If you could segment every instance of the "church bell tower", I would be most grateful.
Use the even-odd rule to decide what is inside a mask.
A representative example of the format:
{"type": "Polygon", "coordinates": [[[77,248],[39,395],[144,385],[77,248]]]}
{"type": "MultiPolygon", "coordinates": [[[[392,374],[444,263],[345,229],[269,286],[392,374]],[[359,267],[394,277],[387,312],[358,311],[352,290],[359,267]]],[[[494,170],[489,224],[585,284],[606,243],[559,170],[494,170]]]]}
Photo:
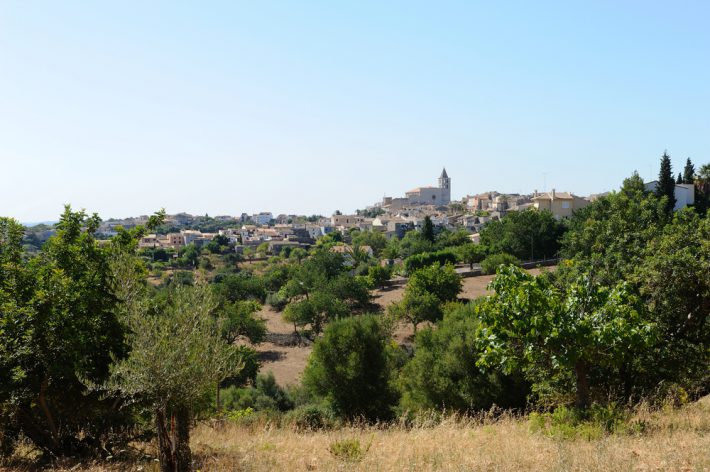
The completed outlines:
{"type": "Polygon", "coordinates": [[[450,198],[451,180],[448,175],[444,167],[443,170],[438,180],[438,185],[441,190],[442,188],[442,200],[441,198],[442,203],[447,204],[450,202],[450,198]]]}

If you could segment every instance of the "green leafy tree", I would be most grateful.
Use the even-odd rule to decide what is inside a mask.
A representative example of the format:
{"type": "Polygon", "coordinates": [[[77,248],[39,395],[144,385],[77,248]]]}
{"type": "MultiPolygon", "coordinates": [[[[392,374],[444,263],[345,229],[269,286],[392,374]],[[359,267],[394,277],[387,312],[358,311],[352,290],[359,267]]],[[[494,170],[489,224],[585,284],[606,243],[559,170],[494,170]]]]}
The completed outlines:
{"type": "MultiPolygon", "coordinates": [[[[21,432],[39,449],[52,456],[93,452],[112,426],[120,427],[120,414],[111,408],[112,399],[103,401],[99,395],[86,395],[86,390],[76,375],[98,380],[105,379],[112,358],[125,356],[124,330],[116,315],[117,301],[112,292],[112,277],[110,265],[114,247],[122,243],[134,250],[141,228],[136,228],[131,234],[116,238],[114,244],[101,246],[96,242],[95,234],[101,220],[95,215],[88,217],[84,211],[74,212],[67,206],[58,223],[56,235],[49,239],[36,257],[25,260],[21,246],[22,228],[12,219],[0,219],[0,347],[0,432],[4,449],[12,450],[14,438],[21,432]]],[[[133,272],[145,275],[138,263],[133,272]]]]}
{"type": "Polygon", "coordinates": [[[333,322],[326,329],[323,337],[316,342],[304,374],[303,383],[313,394],[326,400],[337,414],[350,419],[361,417],[370,420],[386,420],[392,418],[392,409],[398,399],[393,383],[394,371],[392,347],[385,332],[375,318],[371,316],[352,317],[333,322]]]}
{"type": "Polygon", "coordinates": [[[597,282],[607,286],[612,286],[622,280],[626,280],[642,262],[645,256],[645,249],[652,240],[659,235],[663,228],[670,220],[662,199],[644,191],[643,182],[637,174],[625,180],[622,189],[597,200],[574,214],[569,223],[569,228],[563,239],[562,258],[575,260],[573,265],[563,264],[559,271],[563,276],[571,272],[571,278],[575,278],[577,273],[583,272],[593,273],[597,282]]]}
{"type": "Polygon", "coordinates": [[[481,263],[482,272],[485,274],[495,274],[502,268],[511,265],[520,266],[520,261],[512,255],[503,253],[496,253],[498,254],[493,254],[485,258],[481,263]]]}
{"type": "Polygon", "coordinates": [[[437,249],[454,248],[469,244],[471,242],[468,231],[462,230],[453,231],[443,230],[436,236],[435,246],[437,249]]]}
{"type": "Polygon", "coordinates": [[[249,300],[244,301],[239,301],[224,304],[222,309],[224,320],[222,324],[222,335],[227,343],[232,344],[236,342],[239,337],[245,337],[252,343],[257,344],[263,342],[267,333],[266,323],[264,319],[257,316],[257,314],[261,309],[261,305],[255,301],[249,300]]]}
{"type": "Polygon", "coordinates": [[[387,239],[381,232],[375,231],[357,231],[352,236],[352,244],[354,247],[363,246],[367,246],[371,247],[375,257],[379,257],[387,244],[387,239]]]}
{"type": "Polygon", "coordinates": [[[401,240],[396,243],[398,256],[396,257],[406,258],[416,254],[427,252],[431,252],[435,249],[433,243],[424,236],[423,232],[412,231],[408,231],[401,240]]]}
{"type": "Polygon", "coordinates": [[[481,231],[481,243],[489,248],[491,253],[508,253],[522,260],[531,260],[555,257],[560,249],[560,240],[566,230],[565,223],[554,218],[551,212],[531,209],[527,211],[511,212],[501,219],[488,222],[481,231]]]}
{"type": "Polygon", "coordinates": [[[463,245],[458,248],[458,253],[459,257],[464,263],[469,264],[470,269],[473,269],[473,265],[482,261],[486,257],[487,251],[487,247],[481,244],[474,244],[470,242],[464,245],[463,245]]]}
{"type": "Polygon", "coordinates": [[[94,388],[114,393],[145,405],[153,413],[159,444],[160,470],[167,472],[192,470],[192,457],[189,443],[190,425],[195,413],[193,408],[207,397],[212,387],[223,379],[240,371],[242,363],[235,348],[225,342],[222,336],[221,321],[212,315],[217,303],[208,287],[199,285],[194,287],[178,287],[171,295],[168,302],[151,306],[151,301],[137,292],[125,291],[119,294],[124,302],[123,318],[130,330],[128,338],[131,350],[128,357],[115,363],[111,368],[111,374],[107,382],[94,388]]]}
{"type": "Polygon", "coordinates": [[[434,322],[440,320],[442,316],[441,301],[433,294],[425,291],[413,290],[408,288],[402,300],[398,302],[391,304],[387,309],[388,314],[395,319],[402,319],[407,321],[412,324],[414,333],[416,334],[418,325],[425,321],[434,322]]]}
{"type": "Polygon", "coordinates": [[[377,265],[373,265],[368,268],[368,280],[372,287],[384,288],[390,279],[392,275],[391,269],[387,266],[377,265]]]}
{"type": "Polygon", "coordinates": [[[410,277],[407,284],[407,290],[418,293],[429,293],[433,295],[442,303],[456,300],[461,290],[462,286],[461,277],[455,272],[454,267],[450,264],[442,266],[436,263],[428,267],[423,268],[414,272],[410,277]]]}
{"type": "Polygon", "coordinates": [[[404,266],[407,273],[411,273],[424,267],[429,266],[436,262],[443,266],[447,264],[455,264],[458,258],[453,249],[445,249],[434,252],[419,253],[412,255],[405,260],[404,266]]]}
{"type": "Polygon", "coordinates": [[[610,289],[600,285],[589,276],[583,276],[559,290],[545,277],[535,277],[518,268],[508,266],[500,271],[491,284],[495,294],[479,307],[478,313],[485,325],[481,337],[485,341],[484,356],[478,361],[481,366],[502,366],[506,372],[523,371],[539,394],[550,386],[551,379],[570,377],[574,379],[575,403],[580,409],[589,406],[594,385],[589,384],[592,369],[619,365],[629,361],[636,353],[650,345],[655,334],[653,327],[642,315],[643,306],[624,283],[610,289]]]}
{"type": "Polygon", "coordinates": [[[662,155],[658,181],[658,185],[656,189],[656,195],[659,197],[666,197],[666,202],[665,209],[667,213],[671,214],[676,204],[675,191],[675,182],[672,175],[672,165],[669,157],[666,152],[662,155]]]}
{"type": "Polygon", "coordinates": [[[651,321],[657,326],[660,334],[655,345],[638,357],[632,377],[648,391],[657,385],[666,382],[674,382],[689,391],[701,394],[708,393],[710,356],[710,324],[708,319],[710,315],[710,220],[699,217],[691,211],[684,210],[678,213],[673,223],[665,227],[662,234],[649,243],[645,250],[646,256],[630,279],[639,285],[641,294],[647,302],[651,321]]]}

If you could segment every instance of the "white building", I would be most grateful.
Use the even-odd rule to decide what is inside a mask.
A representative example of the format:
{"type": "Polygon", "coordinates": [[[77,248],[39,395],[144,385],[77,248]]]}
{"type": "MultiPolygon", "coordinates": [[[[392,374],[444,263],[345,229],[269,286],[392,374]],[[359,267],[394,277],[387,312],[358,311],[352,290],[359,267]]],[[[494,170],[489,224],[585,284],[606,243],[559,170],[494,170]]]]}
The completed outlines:
{"type": "MultiPolygon", "coordinates": [[[[695,189],[693,184],[675,184],[674,194],[676,201],[674,211],[676,211],[694,204],[695,189]]],[[[655,192],[658,186],[658,181],[652,181],[645,184],[645,191],[655,192]]]]}
{"type": "Polygon", "coordinates": [[[262,213],[254,214],[252,217],[253,222],[258,225],[266,225],[270,223],[273,219],[273,216],[271,212],[260,212],[262,213]]]}
{"type": "Polygon", "coordinates": [[[409,205],[446,205],[450,203],[451,199],[451,180],[444,168],[438,180],[438,187],[428,186],[415,188],[407,192],[405,198],[400,198],[384,197],[381,206],[389,208],[390,210],[403,208],[409,205]]]}

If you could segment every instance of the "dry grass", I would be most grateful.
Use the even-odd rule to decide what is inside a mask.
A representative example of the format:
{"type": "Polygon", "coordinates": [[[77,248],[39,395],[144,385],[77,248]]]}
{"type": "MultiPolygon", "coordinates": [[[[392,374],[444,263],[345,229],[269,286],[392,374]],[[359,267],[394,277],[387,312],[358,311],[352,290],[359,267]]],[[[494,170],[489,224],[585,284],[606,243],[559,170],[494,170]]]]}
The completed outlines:
{"type": "Polygon", "coordinates": [[[193,434],[193,448],[202,457],[204,470],[241,470],[248,471],[303,470],[335,471],[339,470],[372,471],[587,471],[675,470],[710,471],[710,397],[701,402],[677,410],[651,413],[647,411],[639,412],[633,420],[647,423],[647,431],[641,435],[610,435],[594,440],[562,440],[531,432],[527,419],[508,417],[478,420],[450,418],[434,426],[406,428],[400,426],[355,428],[348,427],[330,431],[304,433],[262,425],[253,429],[230,424],[219,427],[200,425],[193,434]],[[338,441],[358,439],[364,452],[360,461],[354,461],[332,455],[330,447],[338,441]]]}
{"type": "MultiPolygon", "coordinates": [[[[595,440],[562,440],[531,432],[527,419],[513,417],[468,419],[450,418],[433,425],[407,428],[399,425],[380,427],[346,427],[330,431],[296,432],[288,428],[278,428],[266,423],[248,427],[230,423],[218,425],[201,424],[193,431],[192,446],[200,470],[209,471],[367,471],[696,471],[710,471],[710,397],[679,409],[653,412],[642,410],[632,419],[647,424],[644,434],[621,434],[607,435],[595,440]],[[359,442],[358,454],[334,455],[333,451],[346,450],[359,442]]],[[[157,463],[149,461],[111,464],[64,464],[54,470],[98,471],[103,470],[157,470],[157,463]]],[[[19,470],[30,470],[26,465],[19,470]]]]}

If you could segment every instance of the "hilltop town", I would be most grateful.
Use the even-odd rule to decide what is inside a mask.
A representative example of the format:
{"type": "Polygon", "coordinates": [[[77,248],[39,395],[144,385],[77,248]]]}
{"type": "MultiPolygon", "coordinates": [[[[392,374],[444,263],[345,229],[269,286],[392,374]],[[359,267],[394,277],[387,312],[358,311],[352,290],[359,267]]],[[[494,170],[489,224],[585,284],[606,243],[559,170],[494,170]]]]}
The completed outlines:
{"type": "MultiPolygon", "coordinates": [[[[532,192],[528,194],[515,194],[490,191],[466,196],[459,200],[451,201],[452,179],[443,168],[436,186],[419,186],[407,192],[404,197],[385,197],[379,202],[353,214],[342,214],[339,210],[329,217],[317,215],[274,215],[267,211],[250,215],[243,213],[239,216],[196,216],[185,213],[167,215],[165,222],[155,233],[147,235],[140,240],[139,247],[176,250],[192,244],[200,249],[218,237],[241,255],[254,255],[259,251],[278,256],[284,248],[310,248],[320,237],[336,232],[346,235],[353,230],[379,232],[388,239],[403,237],[406,232],[421,229],[425,218],[429,217],[437,230],[465,230],[473,242],[479,242],[479,232],[488,222],[499,220],[509,213],[524,211],[532,208],[550,211],[557,219],[570,217],[575,211],[585,207],[604,194],[579,196],[567,191],[532,192]]],[[[97,232],[100,237],[109,238],[117,234],[117,227],[128,229],[147,223],[148,215],[123,219],[108,219],[101,224],[97,232]]],[[[676,209],[694,204],[693,184],[677,183],[676,188],[676,209]]],[[[34,233],[41,242],[54,233],[52,228],[40,228],[34,233]]],[[[646,185],[648,190],[655,190],[655,181],[646,185]]]]}

